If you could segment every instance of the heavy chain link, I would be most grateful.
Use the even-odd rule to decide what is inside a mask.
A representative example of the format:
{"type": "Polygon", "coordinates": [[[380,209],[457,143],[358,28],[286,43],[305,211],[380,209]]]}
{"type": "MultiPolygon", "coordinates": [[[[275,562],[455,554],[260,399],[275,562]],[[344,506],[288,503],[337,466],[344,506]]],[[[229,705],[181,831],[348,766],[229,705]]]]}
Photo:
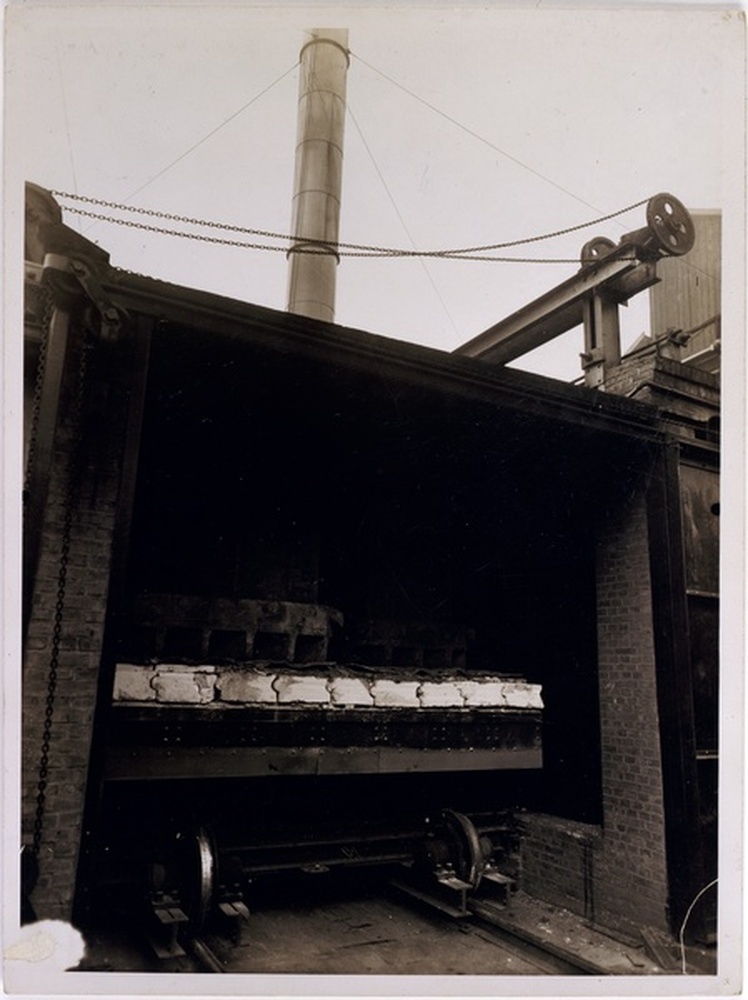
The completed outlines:
{"type": "MultiPolygon", "coordinates": [[[[529,244],[569,234],[612,219],[647,203],[645,199],[611,213],[583,223],[546,233],[526,238],[473,247],[429,250],[415,250],[342,242],[306,240],[307,247],[293,247],[292,252],[305,253],[336,252],[339,256],[360,257],[435,258],[495,262],[538,263],[578,263],[577,258],[526,258],[485,256],[487,252],[529,244]]],[[[278,240],[293,244],[298,238],[288,234],[228,224],[139,207],[58,191],[51,191],[54,196],[86,204],[202,227],[278,240]]],[[[220,245],[287,253],[289,247],[235,240],[182,231],[121,218],[84,209],[65,206],[66,211],[96,220],[156,233],[220,245]]]]}
{"type": "Polygon", "coordinates": [[[35,459],[43,386],[46,370],[47,348],[49,340],[54,309],[53,297],[47,281],[43,277],[40,288],[44,301],[41,325],[41,333],[35,378],[31,420],[29,431],[29,440],[26,463],[23,492],[24,505],[28,503],[31,477],[35,459]]]}
{"type": "Polygon", "coordinates": [[[68,462],[64,500],[64,513],[58,571],[56,600],[47,685],[44,720],[38,774],[36,805],[31,853],[38,859],[41,846],[49,771],[49,755],[52,736],[54,711],[57,689],[69,560],[73,521],[79,502],[82,468],[82,450],[81,430],[88,354],[91,345],[84,334],[81,346],[76,386],[71,417],[71,449],[68,462]]]}

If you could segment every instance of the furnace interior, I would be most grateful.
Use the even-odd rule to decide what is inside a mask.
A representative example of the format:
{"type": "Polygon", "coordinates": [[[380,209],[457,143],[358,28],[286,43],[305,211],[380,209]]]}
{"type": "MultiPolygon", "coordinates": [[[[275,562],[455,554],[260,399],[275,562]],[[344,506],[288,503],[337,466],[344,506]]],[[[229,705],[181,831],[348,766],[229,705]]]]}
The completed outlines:
{"type": "MultiPolygon", "coordinates": [[[[475,398],[468,385],[440,385],[414,369],[398,370],[377,360],[342,356],[336,365],[307,351],[204,336],[199,329],[171,326],[160,329],[152,345],[127,578],[127,601],[152,593],[319,603],[340,610],[343,622],[330,639],[328,659],[398,672],[414,668],[519,675],[544,686],[543,772],[495,777],[511,787],[512,803],[596,823],[601,815],[596,657],[595,526],[633,473],[618,445],[614,464],[606,435],[530,412],[515,403],[475,398]],[[397,636],[395,645],[383,643],[381,636],[397,636]]],[[[148,655],[148,640],[132,620],[118,635],[121,656],[148,655]]],[[[171,636],[171,654],[189,659],[191,636],[171,636]]],[[[312,647],[300,659],[315,660],[312,647]]],[[[231,655],[230,634],[222,653],[231,655]]]]}

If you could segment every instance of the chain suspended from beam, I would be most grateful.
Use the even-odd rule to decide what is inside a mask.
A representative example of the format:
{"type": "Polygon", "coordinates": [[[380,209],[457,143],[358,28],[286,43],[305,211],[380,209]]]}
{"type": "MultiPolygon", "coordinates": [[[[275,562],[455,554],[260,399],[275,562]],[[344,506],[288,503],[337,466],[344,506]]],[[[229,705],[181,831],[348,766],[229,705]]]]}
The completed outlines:
{"type": "Polygon", "coordinates": [[[81,339],[75,390],[71,415],[72,450],[68,458],[63,506],[64,511],[59,553],[56,598],[47,681],[44,719],[39,759],[36,804],[31,849],[32,856],[38,862],[40,857],[44,828],[47,789],[50,776],[50,752],[62,646],[69,564],[73,525],[79,502],[84,459],[81,434],[87,384],[88,353],[91,347],[88,336],[85,332],[81,339]]]}
{"type": "MultiPolygon", "coordinates": [[[[577,258],[507,258],[486,256],[487,252],[520,246],[566,235],[592,226],[626,213],[647,203],[645,199],[614,212],[570,227],[521,239],[460,248],[419,250],[343,242],[339,242],[333,247],[326,243],[315,246],[315,241],[309,240],[306,247],[293,252],[312,253],[334,249],[342,256],[361,257],[435,258],[530,263],[578,263],[577,258]]],[[[132,207],[124,204],[58,191],[51,191],[52,196],[85,204],[206,228],[288,242],[294,242],[289,234],[228,224],[144,208],[132,207]]],[[[71,206],[62,206],[66,211],[93,219],[152,232],[205,242],[244,248],[287,253],[288,247],[211,237],[142,223],[71,206]]]]}

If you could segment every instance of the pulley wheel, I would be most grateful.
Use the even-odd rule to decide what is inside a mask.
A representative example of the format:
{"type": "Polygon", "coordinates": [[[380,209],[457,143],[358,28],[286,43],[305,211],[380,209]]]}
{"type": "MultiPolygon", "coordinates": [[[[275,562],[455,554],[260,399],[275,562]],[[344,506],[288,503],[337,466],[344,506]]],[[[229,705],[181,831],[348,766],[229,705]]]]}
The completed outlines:
{"type": "Polygon", "coordinates": [[[479,885],[485,865],[485,860],[479,835],[475,827],[468,817],[461,813],[451,810],[444,810],[443,817],[449,837],[450,856],[456,875],[475,889],[479,885]]]}
{"type": "Polygon", "coordinates": [[[647,204],[646,216],[648,226],[660,249],[664,254],[679,256],[691,250],[695,240],[695,231],[692,219],[687,209],[678,199],[667,193],[661,193],[652,197],[647,204]]]}
{"type": "Polygon", "coordinates": [[[588,265],[597,262],[611,252],[615,248],[616,244],[611,240],[605,237],[596,237],[585,243],[582,248],[580,257],[582,265],[588,265]]]}

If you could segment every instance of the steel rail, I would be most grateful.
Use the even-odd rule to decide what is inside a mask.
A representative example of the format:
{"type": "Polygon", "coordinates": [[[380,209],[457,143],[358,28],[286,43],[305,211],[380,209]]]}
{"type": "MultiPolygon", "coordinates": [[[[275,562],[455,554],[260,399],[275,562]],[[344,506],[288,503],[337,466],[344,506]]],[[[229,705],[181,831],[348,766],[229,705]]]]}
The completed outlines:
{"type": "Polygon", "coordinates": [[[226,973],[226,969],[221,961],[214,952],[207,944],[203,938],[197,936],[188,938],[185,942],[186,949],[193,958],[199,965],[203,971],[214,973],[226,973]]]}

